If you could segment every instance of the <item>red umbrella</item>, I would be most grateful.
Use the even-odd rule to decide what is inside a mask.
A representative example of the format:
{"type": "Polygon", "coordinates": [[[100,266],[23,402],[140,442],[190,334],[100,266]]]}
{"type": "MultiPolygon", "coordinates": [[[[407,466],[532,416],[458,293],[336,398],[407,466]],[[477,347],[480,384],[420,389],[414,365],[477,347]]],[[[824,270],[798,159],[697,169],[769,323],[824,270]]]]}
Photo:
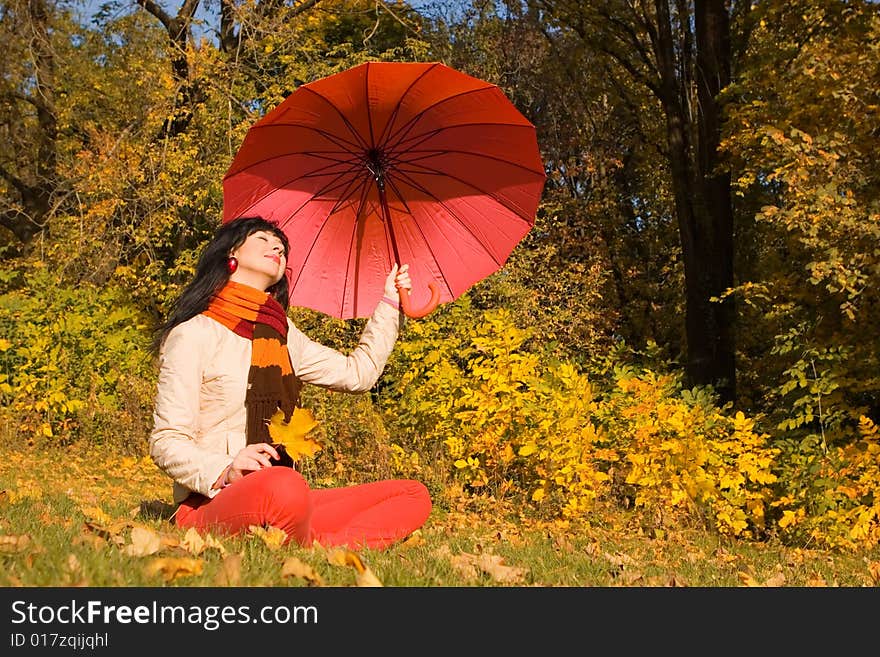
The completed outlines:
{"type": "Polygon", "coordinates": [[[224,221],[255,214],[277,222],[290,238],[290,303],[344,319],[370,316],[383,294],[383,284],[392,263],[409,263],[413,284],[411,299],[401,293],[401,306],[409,316],[423,317],[441,302],[454,300],[477,282],[501,268],[516,245],[532,227],[545,178],[533,125],[518,111],[497,86],[436,63],[370,62],[301,86],[251,127],[224,178],[224,221]]]}

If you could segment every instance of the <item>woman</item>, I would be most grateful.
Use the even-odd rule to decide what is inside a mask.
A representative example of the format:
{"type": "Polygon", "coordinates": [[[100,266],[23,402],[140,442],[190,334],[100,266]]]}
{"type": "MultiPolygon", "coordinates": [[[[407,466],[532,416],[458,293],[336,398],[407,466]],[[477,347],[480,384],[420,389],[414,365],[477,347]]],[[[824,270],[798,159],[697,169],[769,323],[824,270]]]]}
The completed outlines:
{"type": "Polygon", "coordinates": [[[274,224],[259,217],[245,217],[223,224],[199,258],[194,278],[179,297],[170,316],[157,333],[152,347],[159,353],[159,372],[153,427],[149,442],[151,458],[173,481],[176,525],[232,535],[246,531],[250,525],[278,527],[299,544],[382,549],[420,528],[430,513],[431,503],[426,486],[413,480],[387,480],[340,488],[311,490],[301,474],[291,467],[273,467],[270,459],[280,459],[268,433],[267,421],[280,407],[288,418],[298,403],[302,382],[351,393],[368,391],[381,375],[398,335],[400,319],[398,286],[411,289],[407,265],[393,266],[385,281],[385,295],[366,324],[357,347],[348,356],[310,340],[287,319],[288,283],[285,273],[289,246],[286,235],[274,224]]]}

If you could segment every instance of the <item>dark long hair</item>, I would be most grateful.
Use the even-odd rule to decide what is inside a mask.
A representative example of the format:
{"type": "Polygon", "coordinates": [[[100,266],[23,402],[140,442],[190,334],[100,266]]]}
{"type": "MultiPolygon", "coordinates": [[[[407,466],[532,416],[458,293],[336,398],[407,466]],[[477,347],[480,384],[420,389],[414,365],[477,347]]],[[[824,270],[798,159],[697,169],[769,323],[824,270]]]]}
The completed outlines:
{"type": "MultiPolygon", "coordinates": [[[[229,281],[228,260],[230,252],[240,246],[251,234],[263,231],[273,233],[282,241],[286,257],[289,252],[289,240],[282,230],[276,224],[258,216],[237,218],[220,226],[201,254],[197,264],[194,277],[175,302],[167,319],[156,331],[151,346],[152,352],[157,353],[167,335],[173,328],[206,310],[212,297],[229,281]]],[[[270,294],[287,310],[289,303],[289,289],[288,278],[285,274],[280,281],[266,290],[270,294]]]]}

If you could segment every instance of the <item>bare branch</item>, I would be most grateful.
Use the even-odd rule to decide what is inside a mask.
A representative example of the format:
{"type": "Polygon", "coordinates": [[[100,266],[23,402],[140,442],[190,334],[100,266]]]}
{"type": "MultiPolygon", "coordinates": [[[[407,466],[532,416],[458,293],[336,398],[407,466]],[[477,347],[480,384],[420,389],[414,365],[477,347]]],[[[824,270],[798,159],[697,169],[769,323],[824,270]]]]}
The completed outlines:
{"type": "Polygon", "coordinates": [[[22,195],[28,191],[28,186],[19,178],[10,172],[0,164],[0,176],[12,185],[22,195]]]}
{"type": "Polygon", "coordinates": [[[174,20],[162,7],[152,0],[136,0],[137,4],[154,16],[159,20],[170,34],[174,28],[174,20]]]}

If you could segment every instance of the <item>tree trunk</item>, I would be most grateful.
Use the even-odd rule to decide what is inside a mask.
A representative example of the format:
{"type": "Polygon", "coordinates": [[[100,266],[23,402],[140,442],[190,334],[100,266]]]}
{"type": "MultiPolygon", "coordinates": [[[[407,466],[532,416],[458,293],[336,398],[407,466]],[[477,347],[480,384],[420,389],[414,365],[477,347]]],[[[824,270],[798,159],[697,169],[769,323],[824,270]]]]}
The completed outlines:
{"type": "Polygon", "coordinates": [[[204,99],[198,85],[191,77],[188,56],[192,20],[199,6],[199,0],[184,0],[176,16],[172,17],[155,0],[136,0],[138,4],[161,22],[167,32],[172,54],[171,59],[173,76],[178,86],[173,113],[164,123],[159,139],[176,136],[185,132],[193,117],[193,107],[204,99]]]}
{"type": "Polygon", "coordinates": [[[37,129],[33,137],[36,144],[36,158],[28,172],[8,170],[0,164],[0,174],[18,193],[21,210],[9,210],[0,214],[0,224],[10,230],[22,244],[26,245],[44,229],[52,209],[52,200],[57,190],[57,147],[58,131],[55,101],[55,60],[50,35],[50,20],[53,9],[45,0],[32,0],[27,3],[28,25],[30,29],[31,58],[34,66],[34,89],[27,92],[22,91],[8,95],[5,100],[10,103],[27,103],[36,111],[37,129]]]}
{"type": "MultiPolygon", "coordinates": [[[[689,118],[684,99],[688,98],[687,77],[679,68],[686,70],[689,62],[676,63],[671,17],[667,0],[656,0],[657,34],[655,49],[658,64],[660,99],[666,118],[668,153],[684,266],[686,311],[685,324],[687,346],[686,375],[690,385],[713,385],[719,394],[721,403],[735,400],[735,349],[733,332],[734,308],[731,298],[721,303],[710,301],[714,297],[720,297],[733,283],[733,225],[729,175],[716,172],[721,121],[717,95],[730,79],[729,23],[723,0],[695,1],[696,63],[695,72],[698,106],[695,118],[689,118]],[[691,133],[696,135],[696,144],[689,143],[691,133]]],[[[689,16],[679,16],[679,21],[688,20],[689,16]]]]}
{"type": "MultiPolygon", "coordinates": [[[[734,238],[730,174],[718,170],[720,164],[718,155],[722,121],[718,95],[730,82],[731,60],[729,16],[723,0],[697,0],[695,4],[696,62],[696,80],[698,99],[697,127],[698,131],[697,169],[700,192],[696,197],[702,204],[698,215],[707,223],[708,243],[698,250],[701,270],[710,272],[709,289],[702,293],[718,297],[733,285],[734,238]]],[[[728,297],[722,302],[709,302],[704,322],[707,335],[701,348],[706,352],[707,367],[698,366],[699,381],[714,383],[724,401],[734,401],[736,394],[736,374],[734,330],[735,312],[733,297],[728,297]]]]}

